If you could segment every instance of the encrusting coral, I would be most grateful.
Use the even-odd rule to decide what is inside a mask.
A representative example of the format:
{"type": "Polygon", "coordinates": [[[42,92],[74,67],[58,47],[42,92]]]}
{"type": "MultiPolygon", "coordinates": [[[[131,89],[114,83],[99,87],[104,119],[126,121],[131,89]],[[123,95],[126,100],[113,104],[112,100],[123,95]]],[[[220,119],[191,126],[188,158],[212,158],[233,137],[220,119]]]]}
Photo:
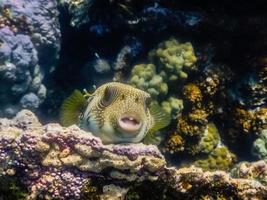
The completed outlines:
{"type": "Polygon", "coordinates": [[[251,163],[247,162],[243,162],[239,163],[231,169],[231,175],[236,178],[252,179],[256,179],[257,180],[267,187],[267,165],[266,161],[261,160],[256,162],[251,163]]]}
{"type": "Polygon", "coordinates": [[[193,162],[194,165],[202,168],[206,170],[229,170],[233,165],[236,161],[236,156],[231,152],[230,152],[226,146],[220,146],[216,148],[207,156],[207,158],[200,159],[193,162]]]}
{"type": "Polygon", "coordinates": [[[140,194],[138,188],[132,194],[131,186],[136,183],[140,184],[153,183],[162,183],[158,191],[166,191],[161,194],[164,194],[184,198],[193,195],[198,196],[202,196],[204,192],[212,194],[214,190],[220,189],[222,195],[229,194],[229,187],[232,196],[236,198],[259,197],[265,198],[267,194],[267,189],[259,181],[252,179],[234,179],[224,172],[203,172],[203,170],[195,167],[176,169],[167,167],[165,159],[158,150],[156,146],[151,145],[135,144],[103,145],[100,139],[91,135],[91,133],[82,131],[78,127],[74,126],[64,128],[57,124],[49,124],[42,126],[34,114],[27,110],[22,110],[16,117],[11,120],[5,119],[0,119],[0,176],[3,178],[7,177],[12,179],[14,177],[19,178],[24,186],[28,189],[27,199],[80,199],[89,194],[96,199],[117,199],[140,194]],[[93,185],[98,179],[102,183],[93,185]],[[207,191],[201,188],[209,188],[207,191]]]}
{"type": "Polygon", "coordinates": [[[113,179],[131,181],[135,181],[144,179],[151,179],[156,178],[154,173],[167,163],[166,162],[156,147],[151,145],[147,146],[142,144],[120,145],[103,145],[100,139],[93,136],[89,133],[82,131],[76,126],[64,129],[59,124],[49,124],[43,127],[39,123],[34,114],[26,110],[19,113],[13,120],[4,119],[0,121],[0,148],[1,174],[4,175],[11,171],[18,176],[22,176],[23,183],[26,185],[30,193],[30,197],[34,199],[38,197],[46,196],[46,198],[71,199],[79,199],[81,194],[82,187],[89,179],[89,175],[95,174],[94,176],[100,175],[109,169],[112,169],[104,176],[113,179]],[[18,171],[15,169],[23,169],[18,171]]]}
{"type": "Polygon", "coordinates": [[[150,60],[157,65],[159,65],[159,70],[161,75],[165,77],[167,81],[175,81],[179,79],[186,79],[188,76],[188,71],[196,70],[196,66],[195,64],[197,60],[197,59],[194,52],[193,46],[189,42],[185,43],[180,43],[174,38],[170,38],[170,39],[159,44],[158,47],[151,51],[150,50],[149,56],[150,60]]]}
{"type": "Polygon", "coordinates": [[[206,154],[210,153],[217,147],[221,140],[217,129],[214,123],[209,123],[206,128],[203,135],[199,141],[195,144],[188,145],[187,150],[192,154],[202,153],[206,153],[206,154]]]}

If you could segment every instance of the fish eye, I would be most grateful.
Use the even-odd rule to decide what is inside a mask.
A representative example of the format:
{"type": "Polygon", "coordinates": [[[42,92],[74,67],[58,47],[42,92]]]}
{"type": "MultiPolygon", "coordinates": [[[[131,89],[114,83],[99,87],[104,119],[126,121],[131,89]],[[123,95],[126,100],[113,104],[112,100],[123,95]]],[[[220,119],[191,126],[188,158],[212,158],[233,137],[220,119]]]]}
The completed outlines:
{"type": "Polygon", "coordinates": [[[121,96],[122,101],[123,100],[125,99],[125,95],[123,93],[121,96]]]}
{"type": "Polygon", "coordinates": [[[113,101],[115,92],[114,89],[115,88],[110,87],[106,87],[104,93],[102,100],[101,98],[101,103],[103,106],[107,106],[113,101]]]}
{"type": "Polygon", "coordinates": [[[137,103],[139,102],[139,98],[137,96],[135,99],[136,104],[137,103]]]}

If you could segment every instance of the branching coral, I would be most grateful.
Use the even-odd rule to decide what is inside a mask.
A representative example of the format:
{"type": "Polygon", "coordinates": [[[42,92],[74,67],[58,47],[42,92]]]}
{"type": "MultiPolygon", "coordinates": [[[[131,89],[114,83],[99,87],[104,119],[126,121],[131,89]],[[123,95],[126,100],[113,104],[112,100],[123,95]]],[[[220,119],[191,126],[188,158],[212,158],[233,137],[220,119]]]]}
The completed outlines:
{"type": "Polygon", "coordinates": [[[184,79],[188,77],[187,71],[191,71],[196,69],[196,65],[195,64],[197,60],[192,46],[191,43],[179,43],[176,39],[172,38],[159,44],[157,48],[153,50],[149,53],[150,60],[154,63],[159,64],[160,66],[161,75],[165,77],[168,81],[172,81],[180,79],[184,79]]]}
{"type": "Polygon", "coordinates": [[[71,25],[78,28],[82,25],[89,26],[89,30],[99,36],[103,36],[105,34],[121,28],[125,30],[129,29],[141,32],[148,32],[153,33],[167,30],[172,27],[188,28],[190,29],[196,26],[201,22],[203,17],[201,13],[195,12],[190,12],[178,11],[164,7],[159,4],[153,4],[153,2],[141,2],[137,0],[122,0],[112,1],[78,0],[59,0],[61,6],[66,7],[71,18],[71,25]]]}
{"type": "Polygon", "coordinates": [[[57,124],[50,124],[42,126],[32,112],[25,110],[19,113],[13,120],[4,119],[0,119],[0,144],[1,156],[4,155],[6,159],[0,158],[1,168],[0,173],[2,177],[18,177],[28,189],[29,193],[27,199],[80,199],[90,194],[92,198],[99,199],[113,199],[136,195],[142,196],[139,189],[135,188],[136,193],[130,188],[136,183],[142,185],[151,182],[153,187],[140,187],[147,190],[150,189],[155,190],[154,186],[160,186],[157,191],[162,195],[183,199],[195,196],[199,197],[205,194],[213,194],[214,190],[219,190],[222,195],[229,194],[230,189],[232,197],[236,198],[259,197],[266,197],[267,191],[266,187],[256,180],[252,179],[234,179],[224,172],[204,172],[199,168],[194,167],[178,169],[166,167],[166,162],[164,158],[155,146],[151,145],[135,144],[107,145],[103,145],[100,139],[93,136],[89,132],[85,132],[74,126],[68,128],[64,128],[57,124]],[[11,169],[14,171],[7,176],[7,170],[11,169]],[[84,190],[84,196],[81,194],[84,190]],[[99,179],[100,183],[96,184],[99,179]]]}

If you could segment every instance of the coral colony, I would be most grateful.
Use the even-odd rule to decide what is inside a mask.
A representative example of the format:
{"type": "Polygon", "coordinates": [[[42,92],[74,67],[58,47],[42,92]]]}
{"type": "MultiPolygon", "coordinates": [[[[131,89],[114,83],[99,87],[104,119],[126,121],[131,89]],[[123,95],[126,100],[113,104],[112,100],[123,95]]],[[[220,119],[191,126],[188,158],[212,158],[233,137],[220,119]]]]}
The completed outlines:
{"type": "MultiPolygon", "coordinates": [[[[111,199],[114,192],[120,197],[131,196],[131,193],[127,193],[131,184],[137,182],[141,184],[147,181],[155,182],[158,181],[164,182],[166,189],[174,189],[168,195],[173,195],[177,196],[193,192],[196,188],[209,187],[211,191],[221,188],[222,189],[218,195],[227,196],[229,188],[225,188],[225,184],[229,185],[233,197],[246,198],[266,195],[267,189],[264,181],[267,175],[266,170],[267,166],[265,162],[261,161],[253,163],[241,164],[233,169],[233,178],[225,172],[220,171],[212,172],[205,172],[200,168],[193,167],[177,169],[167,167],[165,159],[159,151],[156,146],[140,144],[120,145],[103,145],[100,139],[91,135],[90,133],[82,131],[76,126],[72,126],[68,128],[64,128],[57,124],[49,124],[42,126],[34,114],[27,110],[22,110],[16,117],[11,120],[5,119],[0,120],[0,164],[1,177],[8,177],[19,176],[22,184],[28,189],[27,198],[32,199],[42,198],[49,199],[81,199],[92,186],[90,183],[93,180],[102,179],[103,185],[97,185],[102,188],[98,198],[106,197],[111,199]],[[248,179],[238,179],[238,177],[245,177],[248,179]],[[252,176],[245,175],[252,172],[252,176]],[[110,190],[115,190],[111,193],[110,194],[110,190]]],[[[209,195],[213,196],[215,194],[203,194],[207,191],[203,191],[203,193],[195,194],[200,196],[209,195]]],[[[199,166],[204,165],[199,159],[199,166]]]]}
{"type": "MultiPolygon", "coordinates": [[[[267,199],[267,25],[266,5],[255,2],[246,2],[240,7],[240,2],[230,2],[206,1],[202,3],[188,1],[156,0],[143,1],[133,0],[94,0],[0,0],[0,200],[33,200],[37,199],[56,200],[117,200],[206,199],[245,200],[252,199],[263,200],[267,199]],[[172,118],[168,126],[147,135],[141,143],[105,144],[89,130],[87,132],[76,124],[66,127],[59,123],[59,114],[62,103],[75,89],[80,90],[86,100],[101,84],[114,81],[124,83],[151,94],[151,103],[160,107],[172,118]]],[[[78,112],[77,118],[83,116],[78,112]]]]}

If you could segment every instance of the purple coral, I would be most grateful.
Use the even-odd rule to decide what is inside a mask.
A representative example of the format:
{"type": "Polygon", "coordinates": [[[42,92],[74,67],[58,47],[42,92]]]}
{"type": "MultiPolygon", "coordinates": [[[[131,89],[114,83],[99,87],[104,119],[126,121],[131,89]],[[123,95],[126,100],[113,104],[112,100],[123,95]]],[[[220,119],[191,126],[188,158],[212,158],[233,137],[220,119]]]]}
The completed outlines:
{"type": "Polygon", "coordinates": [[[136,145],[103,145],[100,139],[91,135],[91,133],[84,132],[75,126],[67,128],[64,128],[57,124],[49,124],[43,127],[38,121],[34,114],[26,110],[22,110],[13,120],[0,119],[0,171],[4,176],[9,169],[14,169],[22,181],[27,187],[30,193],[29,196],[33,199],[39,198],[68,199],[80,199],[81,192],[84,185],[92,178],[101,175],[109,169],[113,169],[104,176],[116,179],[121,179],[121,175],[114,175],[114,171],[119,170],[117,171],[125,175],[125,179],[132,174],[126,171],[138,172],[142,176],[145,171],[153,171],[158,168],[161,168],[165,163],[161,154],[155,146],[147,146],[142,144],[136,145]],[[143,161],[147,161],[146,165],[142,167],[143,161]],[[123,168],[126,172],[121,171],[123,168]]]}
{"type": "Polygon", "coordinates": [[[23,0],[19,1],[13,0],[2,0],[0,3],[0,68],[0,104],[1,108],[0,115],[11,116],[15,115],[20,108],[28,108],[33,110],[39,107],[46,97],[46,88],[43,83],[44,75],[49,72],[57,60],[60,47],[60,35],[57,6],[56,1],[44,0],[37,1],[31,0],[23,0]]]}

